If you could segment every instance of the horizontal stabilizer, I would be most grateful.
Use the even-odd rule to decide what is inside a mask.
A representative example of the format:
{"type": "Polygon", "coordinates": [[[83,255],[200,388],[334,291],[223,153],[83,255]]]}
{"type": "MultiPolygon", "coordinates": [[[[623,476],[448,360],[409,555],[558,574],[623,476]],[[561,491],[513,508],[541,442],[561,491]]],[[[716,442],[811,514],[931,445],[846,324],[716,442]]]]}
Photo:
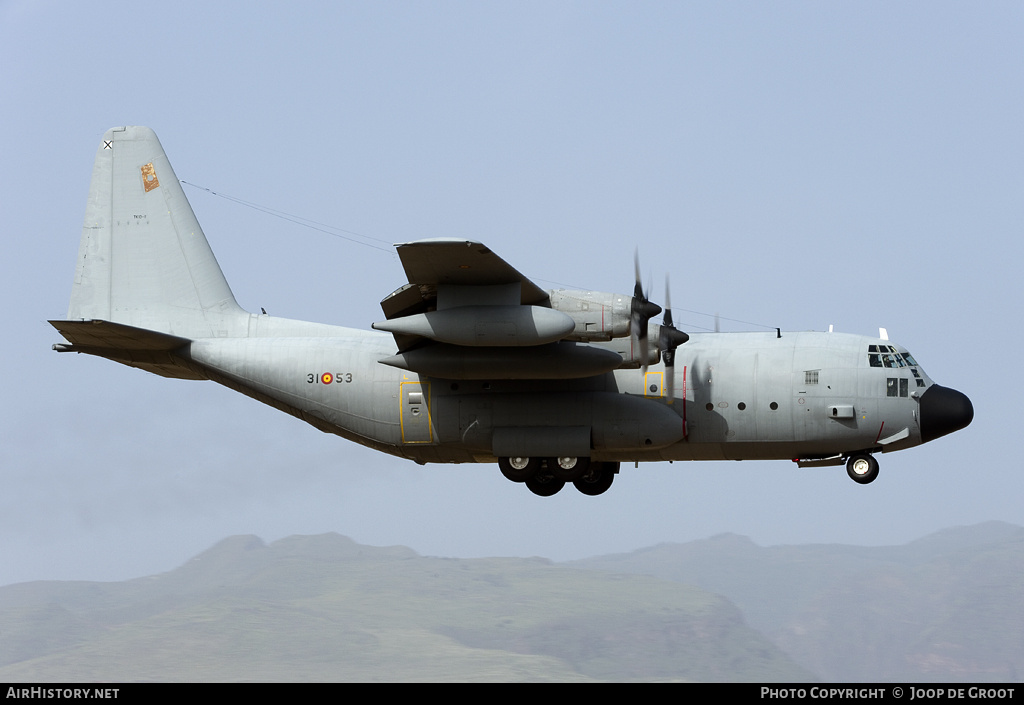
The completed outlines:
{"type": "Polygon", "coordinates": [[[201,380],[207,378],[189,367],[185,359],[174,353],[190,343],[188,339],[167,334],[102,320],[73,321],[61,320],[51,320],[50,322],[71,345],[57,344],[52,347],[59,352],[75,352],[95,355],[166,377],[201,380]]]}

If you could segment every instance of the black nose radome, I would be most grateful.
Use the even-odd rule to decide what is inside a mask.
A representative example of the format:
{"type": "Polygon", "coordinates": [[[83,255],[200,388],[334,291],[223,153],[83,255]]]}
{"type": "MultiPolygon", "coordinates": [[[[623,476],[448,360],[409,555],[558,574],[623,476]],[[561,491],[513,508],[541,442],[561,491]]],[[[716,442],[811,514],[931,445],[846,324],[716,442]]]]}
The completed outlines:
{"type": "Polygon", "coordinates": [[[928,388],[920,398],[920,423],[923,442],[927,442],[965,427],[972,422],[974,414],[973,405],[967,396],[958,391],[935,384],[928,388]]]}

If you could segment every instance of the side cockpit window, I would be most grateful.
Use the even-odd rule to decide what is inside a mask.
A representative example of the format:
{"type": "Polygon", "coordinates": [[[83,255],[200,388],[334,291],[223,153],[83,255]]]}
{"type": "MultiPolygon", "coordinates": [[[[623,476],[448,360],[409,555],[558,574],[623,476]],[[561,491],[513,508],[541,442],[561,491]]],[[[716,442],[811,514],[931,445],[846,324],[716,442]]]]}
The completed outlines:
{"type": "Polygon", "coordinates": [[[901,397],[905,398],[909,396],[909,380],[906,378],[887,378],[886,395],[889,397],[901,397]]]}
{"type": "Polygon", "coordinates": [[[915,379],[916,385],[917,387],[922,388],[926,386],[924,381],[921,376],[921,375],[916,367],[912,367],[911,371],[915,379]]]}
{"type": "MultiPolygon", "coordinates": [[[[927,386],[918,369],[918,363],[909,352],[900,352],[893,346],[882,344],[873,344],[868,346],[868,359],[870,367],[893,369],[909,369],[918,388],[927,386]]],[[[886,397],[908,397],[910,379],[903,377],[889,377],[886,384],[886,397]]]]}

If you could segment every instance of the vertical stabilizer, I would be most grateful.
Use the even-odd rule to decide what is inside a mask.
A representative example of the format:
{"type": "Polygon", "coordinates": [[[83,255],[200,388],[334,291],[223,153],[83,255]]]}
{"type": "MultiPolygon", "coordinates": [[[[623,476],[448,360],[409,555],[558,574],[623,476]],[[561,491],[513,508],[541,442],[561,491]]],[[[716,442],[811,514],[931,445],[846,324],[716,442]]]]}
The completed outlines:
{"type": "Polygon", "coordinates": [[[104,320],[192,339],[240,334],[247,324],[247,314],[238,306],[155,133],[147,127],[122,127],[109,129],[103,137],[95,161],[68,315],[69,320],[104,320]]]}

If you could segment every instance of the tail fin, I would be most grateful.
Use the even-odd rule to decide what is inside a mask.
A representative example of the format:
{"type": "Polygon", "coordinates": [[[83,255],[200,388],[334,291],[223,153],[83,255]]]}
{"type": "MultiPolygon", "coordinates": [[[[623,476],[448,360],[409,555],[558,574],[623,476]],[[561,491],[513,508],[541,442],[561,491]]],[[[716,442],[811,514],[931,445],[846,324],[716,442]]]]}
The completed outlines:
{"type": "Polygon", "coordinates": [[[155,133],[147,127],[121,127],[108,130],[97,150],[68,315],[69,320],[102,320],[189,339],[244,334],[248,316],[236,302],[155,133]]]}

